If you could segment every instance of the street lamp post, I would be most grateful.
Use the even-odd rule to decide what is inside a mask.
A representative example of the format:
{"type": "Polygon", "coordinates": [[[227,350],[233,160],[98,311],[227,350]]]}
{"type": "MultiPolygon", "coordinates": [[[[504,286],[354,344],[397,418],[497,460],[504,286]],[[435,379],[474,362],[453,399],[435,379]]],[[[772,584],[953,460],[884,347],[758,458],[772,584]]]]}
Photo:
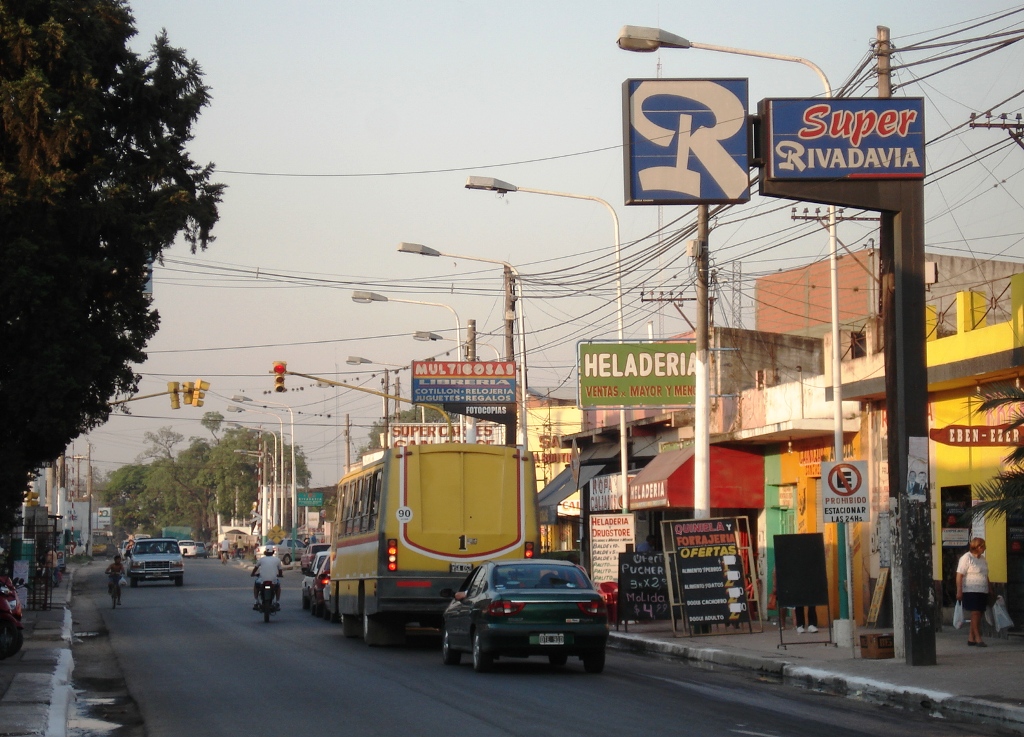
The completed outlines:
{"type": "MultiPolygon", "coordinates": [[[[663,47],[684,49],[691,48],[801,64],[812,70],[823,84],[825,98],[833,98],[833,90],[827,77],[821,68],[812,62],[802,57],[693,42],[685,38],[657,28],[626,25],[620,31],[617,43],[624,51],[651,52],[663,47]]],[[[841,371],[841,348],[839,332],[838,273],[836,205],[828,205],[828,224],[830,255],[831,323],[832,353],[831,357],[834,411],[834,461],[842,462],[844,446],[841,371]]],[[[847,545],[848,532],[847,523],[839,523],[839,543],[846,559],[846,611],[839,612],[841,617],[852,617],[853,605],[851,558],[847,545]]]]}
{"type": "Polygon", "coordinates": [[[354,291],[352,294],[352,300],[356,303],[367,304],[374,302],[391,302],[441,307],[448,310],[454,316],[456,323],[456,336],[459,346],[459,360],[463,360],[464,356],[464,347],[462,341],[462,337],[461,322],[457,313],[450,305],[442,303],[403,299],[388,296],[377,293],[365,291],[354,291]]]}
{"type": "MultiPolygon", "coordinates": [[[[294,412],[288,405],[267,400],[261,400],[266,404],[281,407],[287,410],[290,416],[291,460],[291,517],[292,539],[294,544],[297,538],[297,529],[298,525],[297,510],[296,468],[295,463],[295,450],[296,440],[294,432],[294,412]]],[[[245,402],[250,402],[254,400],[244,395],[237,395],[231,398],[234,401],[245,402]]]]}
{"type": "Polygon", "coordinates": [[[402,242],[398,247],[399,252],[435,257],[443,256],[471,261],[500,265],[515,277],[519,292],[520,344],[519,369],[520,377],[520,403],[519,440],[524,450],[528,452],[527,415],[528,398],[527,387],[526,329],[525,316],[525,304],[522,279],[516,267],[505,261],[476,256],[468,256],[445,253],[421,244],[402,242]]]}
{"type": "MultiPolygon", "coordinates": [[[[495,178],[472,176],[467,179],[466,188],[504,193],[521,192],[596,202],[605,207],[612,217],[616,266],[617,336],[620,344],[624,338],[624,326],[622,284],[621,249],[619,222],[615,209],[604,199],[594,196],[520,187],[495,178]]],[[[628,469],[626,413],[625,409],[619,409],[622,512],[628,512],[628,469]]]]}
{"type": "MultiPolygon", "coordinates": [[[[271,492],[271,500],[263,505],[263,536],[262,543],[266,543],[266,531],[269,525],[283,523],[279,514],[275,520],[275,510],[279,510],[279,503],[283,496],[284,482],[283,472],[284,462],[284,444],[283,421],[277,414],[239,406],[227,406],[227,412],[250,412],[274,417],[278,421],[280,428],[280,460],[278,460],[278,440],[275,434],[275,465],[277,469],[278,480],[277,485],[277,493],[271,492]]],[[[231,400],[242,402],[251,400],[241,395],[235,395],[231,400]]]]}

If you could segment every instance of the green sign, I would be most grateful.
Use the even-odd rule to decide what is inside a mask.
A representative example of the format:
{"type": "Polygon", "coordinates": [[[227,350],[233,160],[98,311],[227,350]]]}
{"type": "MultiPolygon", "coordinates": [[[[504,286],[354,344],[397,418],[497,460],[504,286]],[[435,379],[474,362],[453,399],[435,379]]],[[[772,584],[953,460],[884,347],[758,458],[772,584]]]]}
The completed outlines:
{"type": "Polygon", "coordinates": [[[321,492],[297,492],[297,506],[302,507],[323,507],[324,494],[321,492]]]}
{"type": "Polygon", "coordinates": [[[664,407],[693,404],[695,400],[696,352],[694,342],[629,343],[581,342],[578,346],[578,367],[579,385],[578,404],[581,408],[664,407]]]}

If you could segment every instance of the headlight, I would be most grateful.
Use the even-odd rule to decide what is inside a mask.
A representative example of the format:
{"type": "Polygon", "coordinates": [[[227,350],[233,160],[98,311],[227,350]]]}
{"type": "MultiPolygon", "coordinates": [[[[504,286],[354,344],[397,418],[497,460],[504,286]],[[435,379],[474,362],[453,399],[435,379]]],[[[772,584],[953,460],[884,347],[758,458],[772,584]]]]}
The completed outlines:
{"type": "Polygon", "coordinates": [[[170,566],[172,568],[183,568],[183,561],[171,561],[170,566]]]}

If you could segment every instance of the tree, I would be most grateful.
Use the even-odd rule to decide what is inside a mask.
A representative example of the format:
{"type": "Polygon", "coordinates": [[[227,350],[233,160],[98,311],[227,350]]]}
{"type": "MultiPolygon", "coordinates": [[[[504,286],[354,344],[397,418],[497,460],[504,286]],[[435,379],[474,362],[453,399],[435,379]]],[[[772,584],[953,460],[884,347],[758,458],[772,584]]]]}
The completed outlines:
{"type": "MultiPolygon", "coordinates": [[[[968,517],[975,518],[980,516],[995,518],[1006,516],[1024,516],[1024,446],[1018,446],[1009,453],[1004,460],[1007,465],[997,476],[977,488],[975,494],[980,501],[969,510],[968,517]]],[[[993,388],[985,392],[984,400],[977,411],[984,412],[1011,405],[1013,413],[1009,426],[1014,429],[1024,429],[1024,391],[1011,383],[993,388]]]]}
{"type": "Polygon", "coordinates": [[[196,119],[210,99],[199,65],[160,34],[144,59],[126,46],[135,31],[129,5],[123,0],[17,0],[0,3],[0,309],[4,316],[0,342],[5,348],[0,367],[0,528],[11,525],[32,471],[59,454],[72,438],[105,422],[111,398],[135,393],[139,378],[131,367],[146,360],[145,345],[158,329],[159,317],[144,293],[150,267],[181,233],[193,252],[210,244],[224,186],[210,182],[214,165],[198,166],[185,151],[196,119]]]}

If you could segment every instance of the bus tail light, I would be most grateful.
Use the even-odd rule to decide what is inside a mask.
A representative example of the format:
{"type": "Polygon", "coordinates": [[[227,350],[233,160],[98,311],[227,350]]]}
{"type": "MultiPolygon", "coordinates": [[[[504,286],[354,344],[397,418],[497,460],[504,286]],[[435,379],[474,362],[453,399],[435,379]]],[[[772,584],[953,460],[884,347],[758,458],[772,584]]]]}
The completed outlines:
{"type": "Polygon", "coordinates": [[[524,557],[529,559],[534,557],[534,542],[525,542],[525,550],[524,557]]]}
{"type": "Polygon", "coordinates": [[[387,544],[387,567],[388,571],[398,571],[398,561],[397,554],[398,552],[397,539],[388,539],[387,544]]]}
{"type": "Polygon", "coordinates": [[[523,610],[525,606],[525,602],[515,602],[503,599],[492,602],[488,609],[488,614],[495,616],[509,616],[517,614],[523,610]]]}

